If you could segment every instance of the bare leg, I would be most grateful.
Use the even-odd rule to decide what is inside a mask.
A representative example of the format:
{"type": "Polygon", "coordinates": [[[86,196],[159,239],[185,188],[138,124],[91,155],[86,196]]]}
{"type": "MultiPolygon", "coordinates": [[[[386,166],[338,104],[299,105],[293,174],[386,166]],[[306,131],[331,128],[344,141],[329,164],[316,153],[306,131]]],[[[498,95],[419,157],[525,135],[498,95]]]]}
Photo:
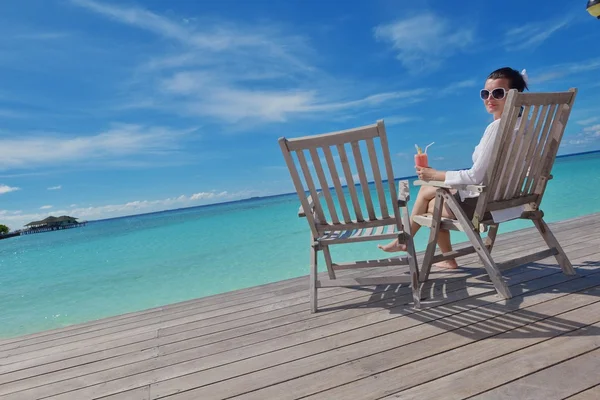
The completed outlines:
{"type": "MultiPolygon", "coordinates": [[[[442,253],[446,253],[452,251],[450,232],[447,230],[441,230],[438,232],[438,236],[437,243],[439,248],[442,253]]],[[[432,264],[438,267],[450,269],[455,269],[459,267],[455,259],[451,259],[432,264]]]]}
{"type": "MultiPolygon", "coordinates": [[[[452,251],[451,239],[450,230],[440,229],[438,233],[437,244],[441,253],[447,253],[452,251]]],[[[451,259],[432,264],[441,268],[453,269],[457,269],[458,265],[455,259],[451,259]]],[[[454,219],[455,217],[453,213],[445,207],[444,207],[442,211],[442,217],[452,218],[454,219]]],[[[435,201],[433,200],[429,203],[428,212],[433,213],[433,210],[435,201]]]]}
{"type": "MultiPolygon", "coordinates": [[[[412,210],[411,216],[427,213],[430,206],[433,207],[433,205],[437,188],[430,186],[421,186],[420,188],[412,210]]],[[[398,242],[398,240],[395,240],[383,246],[378,244],[378,248],[388,252],[407,251],[406,245],[398,242]]],[[[411,217],[410,227],[413,238],[421,226],[413,221],[411,217]]],[[[448,236],[448,244],[450,242],[448,236]]],[[[442,211],[447,213],[447,210],[442,211]]]]}

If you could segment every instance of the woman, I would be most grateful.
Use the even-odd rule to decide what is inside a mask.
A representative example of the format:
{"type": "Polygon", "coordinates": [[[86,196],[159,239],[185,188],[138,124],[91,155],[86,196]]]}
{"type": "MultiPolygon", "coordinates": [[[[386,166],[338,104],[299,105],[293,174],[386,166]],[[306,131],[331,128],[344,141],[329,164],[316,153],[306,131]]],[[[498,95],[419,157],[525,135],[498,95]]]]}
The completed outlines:
{"type": "MultiPolygon", "coordinates": [[[[480,95],[487,112],[493,115],[494,121],[489,124],[472,155],[473,165],[470,169],[455,171],[441,171],[430,168],[416,167],[417,176],[421,181],[442,181],[448,185],[476,185],[482,183],[492,155],[493,146],[509,89],[517,89],[520,93],[527,88],[525,69],[522,74],[511,68],[505,67],[492,72],[487,78],[484,89],[481,90],[480,95]]],[[[433,212],[435,200],[436,188],[431,186],[421,186],[413,207],[412,215],[416,215],[433,212]]],[[[473,217],[479,193],[462,190],[453,191],[455,197],[469,218],[473,217]]],[[[444,253],[452,251],[449,230],[440,230],[437,243],[441,252],[444,253]]],[[[396,240],[386,245],[377,247],[387,252],[406,251],[406,246],[396,240]]],[[[434,264],[440,267],[452,269],[459,268],[455,259],[434,264]]],[[[454,214],[445,206],[442,211],[442,217],[455,218],[454,214]]],[[[414,237],[420,226],[411,220],[411,232],[414,237]]]]}

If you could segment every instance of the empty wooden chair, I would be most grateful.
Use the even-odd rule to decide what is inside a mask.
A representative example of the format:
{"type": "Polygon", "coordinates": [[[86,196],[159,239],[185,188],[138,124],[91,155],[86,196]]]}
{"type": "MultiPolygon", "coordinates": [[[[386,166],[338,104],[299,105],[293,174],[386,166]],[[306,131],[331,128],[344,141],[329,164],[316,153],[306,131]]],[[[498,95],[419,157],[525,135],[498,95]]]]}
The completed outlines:
{"type": "Polygon", "coordinates": [[[379,121],[375,124],[343,131],[291,139],[280,138],[279,143],[301,204],[299,215],[306,218],[311,232],[310,255],[310,304],[312,313],[317,311],[317,290],[324,287],[341,286],[348,287],[399,284],[406,283],[411,285],[415,306],[419,307],[419,288],[417,264],[410,228],[407,204],[409,197],[408,181],[401,181],[397,193],[384,123],[379,121]],[[333,263],[330,247],[334,245],[370,241],[386,241],[397,238],[408,246],[406,255],[381,259],[339,263],[333,263]],[[336,277],[336,270],[381,267],[395,267],[408,264],[408,271],[391,268],[395,272],[376,277],[336,277]],[[320,251],[323,254],[329,278],[319,279],[317,272],[317,258],[320,251]],[[370,193],[369,180],[373,181],[375,193],[370,193]]]}
{"type": "Polygon", "coordinates": [[[427,281],[432,263],[477,252],[498,293],[508,300],[511,294],[501,274],[503,271],[551,256],[555,257],[563,272],[568,275],[576,274],[564,251],[543,218],[544,214],[540,207],[556,156],[577,93],[576,89],[554,93],[522,93],[513,89],[509,92],[499,126],[492,157],[482,185],[463,187],[446,185],[442,182],[416,181],[415,185],[429,185],[437,187],[436,200],[433,213],[413,216],[413,220],[419,224],[430,228],[429,243],[421,264],[420,281],[427,281]],[[548,249],[512,259],[497,265],[492,257],[491,252],[500,223],[516,219],[531,220],[547,244],[548,249]],[[437,236],[440,228],[465,231],[472,246],[449,253],[435,255],[437,236]],[[451,193],[450,189],[466,189],[480,192],[473,217],[470,221],[451,193]],[[456,216],[455,220],[441,217],[444,202],[456,216]],[[482,241],[481,232],[489,230],[486,240],[482,241]]]}

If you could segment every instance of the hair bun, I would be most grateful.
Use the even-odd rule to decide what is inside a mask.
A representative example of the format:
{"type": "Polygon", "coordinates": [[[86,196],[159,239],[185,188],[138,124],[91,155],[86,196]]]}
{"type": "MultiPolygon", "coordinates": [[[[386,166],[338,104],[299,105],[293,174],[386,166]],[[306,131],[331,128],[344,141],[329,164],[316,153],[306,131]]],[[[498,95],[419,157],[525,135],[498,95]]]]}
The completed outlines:
{"type": "Polygon", "coordinates": [[[526,69],[523,69],[520,74],[521,74],[521,77],[522,75],[524,82],[525,80],[526,85],[528,85],[529,81],[528,75],[527,74],[526,69]]]}

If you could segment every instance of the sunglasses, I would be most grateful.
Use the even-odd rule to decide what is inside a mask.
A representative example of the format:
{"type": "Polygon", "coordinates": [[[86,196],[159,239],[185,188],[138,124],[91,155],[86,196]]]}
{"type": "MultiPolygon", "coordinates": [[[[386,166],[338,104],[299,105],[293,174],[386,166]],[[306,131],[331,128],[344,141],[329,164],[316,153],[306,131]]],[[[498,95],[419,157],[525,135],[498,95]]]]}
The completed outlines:
{"type": "Polygon", "coordinates": [[[490,91],[486,89],[482,89],[480,92],[480,96],[482,100],[487,100],[490,96],[491,95],[494,99],[499,100],[501,100],[505,98],[507,91],[503,88],[495,88],[497,89],[493,89],[490,93],[490,91]]]}

